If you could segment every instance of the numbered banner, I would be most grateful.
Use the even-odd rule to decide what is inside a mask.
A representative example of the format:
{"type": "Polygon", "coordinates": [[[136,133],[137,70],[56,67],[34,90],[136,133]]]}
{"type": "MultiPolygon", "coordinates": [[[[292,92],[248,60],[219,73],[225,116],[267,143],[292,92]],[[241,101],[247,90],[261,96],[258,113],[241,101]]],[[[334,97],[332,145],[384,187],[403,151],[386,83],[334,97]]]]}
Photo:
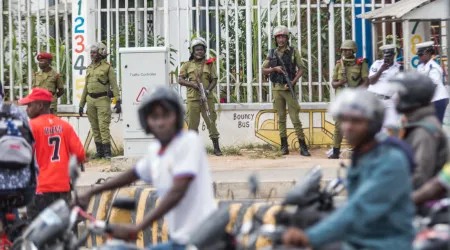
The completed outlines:
{"type": "Polygon", "coordinates": [[[404,51],[409,54],[410,61],[405,63],[409,63],[409,68],[417,68],[417,67],[419,63],[419,59],[417,55],[417,50],[416,45],[420,43],[425,42],[426,37],[429,37],[429,26],[428,22],[420,21],[422,22],[419,21],[415,22],[411,22],[409,26],[410,28],[409,32],[410,36],[409,35],[410,43],[410,48],[404,48],[404,51]]]}
{"type": "Polygon", "coordinates": [[[90,62],[89,53],[86,49],[95,42],[95,29],[93,29],[93,25],[88,26],[87,24],[89,20],[95,20],[94,18],[90,18],[88,9],[95,6],[91,6],[96,1],[80,0],[73,0],[72,5],[73,21],[72,25],[73,29],[72,38],[72,64],[73,104],[77,106],[79,105],[84,86],[85,86],[86,69],[90,62]]]}

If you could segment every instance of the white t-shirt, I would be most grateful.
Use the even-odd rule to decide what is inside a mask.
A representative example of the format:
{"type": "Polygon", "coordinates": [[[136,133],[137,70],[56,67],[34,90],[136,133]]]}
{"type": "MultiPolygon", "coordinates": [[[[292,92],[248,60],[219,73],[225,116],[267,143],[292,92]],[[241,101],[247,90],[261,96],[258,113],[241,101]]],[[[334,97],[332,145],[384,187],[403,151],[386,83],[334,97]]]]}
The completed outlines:
{"type": "Polygon", "coordinates": [[[430,60],[426,64],[420,63],[417,68],[417,71],[422,74],[427,75],[433,80],[433,82],[437,85],[435,91],[432,101],[433,102],[444,99],[449,98],[449,95],[444,85],[443,84],[443,72],[441,66],[432,59],[430,60]]]}
{"type": "Polygon", "coordinates": [[[193,176],[194,178],[190,184],[189,188],[180,202],[163,217],[167,223],[170,237],[177,243],[182,244],[186,244],[193,232],[199,225],[203,221],[216,209],[216,204],[214,196],[211,175],[208,166],[206,150],[203,143],[198,134],[192,131],[182,131],[173,139],[162,153],[160,153],[161,145],[158,141],[152,142],[149,146],[148,155],[139,161],[135,167],[135,171],[139,178],[146,182],[153,184],[157,190],[159,196],[162,200],[172,186],[174,178],[186,176],[193,176]]]}
{"type": "MultiPolygon", "coordinates": [[[[395,93],[395,89],[389,84],[388,80],[395,75],[400,72],[400,65],[398,62],[394,62],[394,64],[383,72],[382,73],[377,82],[373,84],[369,84],[368,91],[381,95],[392,97],[395,93]]],[[[378,71],[384,63],[384,60],[376,60],[371,66],[369,72],[369,78],[377,73],[378,71]]]]}

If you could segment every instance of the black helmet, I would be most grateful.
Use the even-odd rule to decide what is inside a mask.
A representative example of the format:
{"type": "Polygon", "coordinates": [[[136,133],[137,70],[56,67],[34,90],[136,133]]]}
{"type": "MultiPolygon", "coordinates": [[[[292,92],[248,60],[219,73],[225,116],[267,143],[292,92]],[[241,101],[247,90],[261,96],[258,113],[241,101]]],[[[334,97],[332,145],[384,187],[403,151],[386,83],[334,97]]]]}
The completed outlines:
{"type": "Polygon", "coordinates": [[[145,98],[141,103],[138,110],[139,121],[140,121],[142,127],[148,135],[153,132],[150,129],[147,124],[147,117],[151,111],[153,106],[156,102],[163,101],[167,101],[175,106],[177,115],[177,130],[179,131],[183,128],[184,124],[184,109],[178,94],[169,87],[165,86],[160,86],[155,89],[152,93],[145,97],[145,98]]]}
{"type": "Polygon", "coordinates": [[[431,78],[425,75],[421,74],[417,72],[409,72],[407,73],[401,73],[388,80],[393,83],[394,83],[395,89],[398,93],[399,97],[398,104],[395,106],[399,113],[403,113],[411,111],[421,107],[429,105],[431,101],[435,91],[436,86],[433,82],[431,78]]]}

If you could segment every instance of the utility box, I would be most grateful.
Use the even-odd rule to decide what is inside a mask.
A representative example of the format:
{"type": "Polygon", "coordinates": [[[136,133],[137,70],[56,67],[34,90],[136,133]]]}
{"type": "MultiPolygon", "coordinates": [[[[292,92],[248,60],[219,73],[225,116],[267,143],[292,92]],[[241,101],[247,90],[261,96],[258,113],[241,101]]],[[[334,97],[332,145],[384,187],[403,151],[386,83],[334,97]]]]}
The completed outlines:
{"type": "Polygon", "coordinates": [[[157,86],[169,84],[169,51],[167,47],[148,47],[144,48],[119,48],[120,76],[121,88],[122,92],[123,136],[124,157],[138,157],[146,154],[149,142],[154,139],[153,136],[146,135],[140,124],[138,116],[138,108],[145,95],[152,92],[157,86]]]}

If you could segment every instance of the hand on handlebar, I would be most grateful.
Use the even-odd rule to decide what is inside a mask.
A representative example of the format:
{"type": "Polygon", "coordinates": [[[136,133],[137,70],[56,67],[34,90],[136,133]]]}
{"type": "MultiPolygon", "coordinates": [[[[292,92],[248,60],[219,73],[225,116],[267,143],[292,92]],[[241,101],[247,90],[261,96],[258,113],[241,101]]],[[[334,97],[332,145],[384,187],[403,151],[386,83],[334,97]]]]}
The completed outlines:
{"type": "Polygon", "coordinates": [[[284,246],[285,245],[291,247],[305,247],[309,245],[309,241],[307,237],[304,232],[299,229],[292,227],[287,229],[283,236],[283,237],[282,241],[284,246]]]}
{"type": "Polygon", "coordinates": [[[125,224],[120,225],[116,224],[112,225],[110,224],[109,226],[111,230],[111,235],[113,238],[120,239],[127,241],[137,240],[137,235],[139,231],[136,225],[128,224],[123,225],[125,224]]]}
{"type": "Polygon", "coordinates": [[[89,206],[89,203],[92,196],[91,192],[87,191],[89,192],[87,192],[77,195],[75,202],[77,205],[85,209],[89,206]]]}

